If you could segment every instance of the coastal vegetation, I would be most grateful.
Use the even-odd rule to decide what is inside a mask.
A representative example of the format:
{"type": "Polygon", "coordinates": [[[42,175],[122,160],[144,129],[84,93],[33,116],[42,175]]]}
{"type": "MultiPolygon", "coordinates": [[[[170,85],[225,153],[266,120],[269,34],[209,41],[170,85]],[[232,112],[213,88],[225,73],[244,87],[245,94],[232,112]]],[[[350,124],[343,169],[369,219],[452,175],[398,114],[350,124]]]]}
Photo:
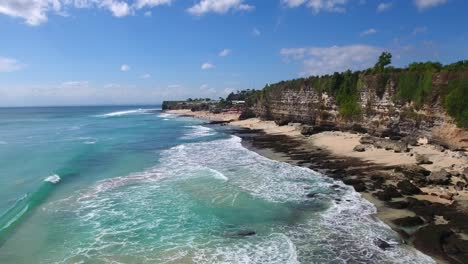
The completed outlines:
{"type": "MultiPolygon", "coordinates": [[[[396,92],[391,99],[395,102],[402,104],[408,103],[412,109],[420,110],[425,107],[430,108],[435,104],[440,104],[456,121],[458,126],[467,129],[468,125],[468,61],[461,61],[446,65],[436,62],[412,63],[404,68],[397,68],[390,66],[392,57],[391,53],[383,52],[375,66],[363,71],[354,71],[336,72],[332,74],[295,79],[266,85],[263,90],[247,93],[243,92],[247,107],[259,103],[268,104],[272,96],[287,90],[298,90],[311,88],[321,93],[326,93],[336,99],[340,115],[347,119],[358,119],[365,113],[359,103],[360,93],[365,87],[373,89],[381,99],[391,83],[396,92]]],[[[233,97],[236,95],[231,95],[227,98],[233,97]]]]}

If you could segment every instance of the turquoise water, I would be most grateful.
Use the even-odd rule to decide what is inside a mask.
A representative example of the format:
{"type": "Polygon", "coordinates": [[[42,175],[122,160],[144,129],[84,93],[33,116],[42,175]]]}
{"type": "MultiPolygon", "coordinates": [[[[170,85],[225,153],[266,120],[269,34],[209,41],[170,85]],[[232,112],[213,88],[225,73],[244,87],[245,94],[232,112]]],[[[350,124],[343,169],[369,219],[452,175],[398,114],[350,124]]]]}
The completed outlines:
{"type": "Polygon", "coordinates": [[[0,112],[0,263],[432,263],[431,259],[404,245],[398,244],[398,236],[381,222],[371,217],[376,209],[350,188],[310,170],[267,159],[242,147],[240,138],[227,134],[220,128],[204,126],[201,121],[162,113],[157,107],[98,107],[70,108],[4,108],[0,112]],[[374,244],[378,238],[395,244],[391,249],[383,251],[374,244]],[[319,193],[312,199],[305,196],[310,192],[319,193]],[[248,236],[241,234],[255,231],[256,235],[248,236]]]}

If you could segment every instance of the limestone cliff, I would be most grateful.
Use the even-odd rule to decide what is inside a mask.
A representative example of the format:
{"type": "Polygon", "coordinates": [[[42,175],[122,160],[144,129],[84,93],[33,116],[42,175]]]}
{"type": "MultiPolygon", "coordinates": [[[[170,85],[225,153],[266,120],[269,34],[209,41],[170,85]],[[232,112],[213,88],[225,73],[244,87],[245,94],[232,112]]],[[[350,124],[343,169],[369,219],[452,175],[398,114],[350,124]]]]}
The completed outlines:
{"type": "MultiPolygon", "coordinates": [[[[280,121],[278,123],[298,122],[320,128],[324,126],[329,129],[359,129],[375,135],[401,137],[409,136],[426,137],[430,140],[453,147],[463,147],[468,148],[468,131],[457,126],[453,118],[449,116],[443,106],[443,98],[447,94],[444,90],[452,79],[460,78],[460,75],[454,75],[446,71],[432,74],[431,91],[425,94],[421,104],[416,106],[414,101],[402,99],[399,95],[398,74],[389,75],[382,86],[379,75],[360,73],[356,93],[356,103],[358,111],[350,117],[340,113],[340,106],[337,102],[337,92],[318,88],[314,79],[306,79],[296,80],[292,83],[284,82],[265,88],[258,97],[253,109],[256,115],[264,119],[280,121]]],[[[468,102],[464,102],[467,110],[468,110],[468,102]]]]}

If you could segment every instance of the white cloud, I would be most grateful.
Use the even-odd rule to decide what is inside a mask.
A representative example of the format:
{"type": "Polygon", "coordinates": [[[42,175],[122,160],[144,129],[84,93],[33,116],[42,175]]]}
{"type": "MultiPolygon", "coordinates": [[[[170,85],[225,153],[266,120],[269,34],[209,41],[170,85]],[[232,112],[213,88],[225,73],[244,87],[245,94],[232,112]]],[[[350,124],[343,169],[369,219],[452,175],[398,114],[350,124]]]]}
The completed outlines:
{"type": "Polygon", "coordinates": [[[144,14],[145,17],[151,17],[152,16],[152,12],[150,11],[146,11],[144,14]]]}
{"type": "Polygon", "coordinates": [[[120,71],[125,72],[130,71],[130,66],[126,64],[123,64],[122,66],[121,64],[120,71]]]}
{"type": "Polygon", "coordinates": [[[261,35],[261,31],[257,28],[253,28],[252,33],[254,36],[260,36],[261,35]]]}
{"type": "Polygon", "coordinates": [[[134,5],[135,5],[137,9],[140,9],[144,7],[154,7],[162,5],[170,5],[172,1],[173,0],[137,0],[134,5]]]}
{"type": "Polygon", "coordinates": [[[136,10],[147,7],[150,8],[162,5],[169,5],[174,0],[0,0],[0,14],[24,19],[27,25],[36,26],[41,24],[47,22],[49,13],[54,13],[60,15],[66,15],[66,8],[100,8],[108,10],[116,17],[123,17],[133,14],[136,10]]]}
{"type": "Polygon", "coordinates": [[[203,70],[207,70],[211,69],[215,67],[216,66],[210,63],[204,63],[201,65],[201,69],[203,70]]]}
{"type": "Polygon", "coordinates": [[[144,74],[139,77],[143,79],[148,79],[152,77],[151,74],[147,73],[144,74]]]}
{"type": "Polygon", "coordinates": [[[285,48],[281,49],[280,53],[287,62],[301,62],[303,68],[299,75],[305,76],[310,75],[322,75],[332,73],[338,71],[343,71],[349,69],[354,70],[363,69],[371,66],[376,62],[379,55],[382,51],[382,49],[377,47],[365,45],[351,45],[347,46],[317,47],[289,48],[285,48]]]}
{"type": "Polygon", "coordinates": [[[415,5],[416,5],[419,10],[423,10],[434,7],[444,4],[448,2],[448,0],[414,0],[415,5]]]}
{"type": "Polygon", "coordinates": [[[377,12],[384,12],[390,10],[392,7],[393,3],[389,2],[387,3],[380,3],[377,7],[377,12]]]}
{"type": "Polygon", "coordinates": [[[282,0],[283,4],[291,8],[300,7],[298,6],[306,5],[307,7],[312,9],[315,14],[316,14],[322,11],[334,12],[338,12],[341,13],[346,12],[345,4],[346,5],[348,1],[349,0],[282,0]]]}
{"type": "Polygon", "coordinates": [[[200,16],[211,12],[215,13],[222,14],[226,13],[231,10],[244,11],[252,11],[255,7],[251,5],[244,3],[244,0],[201,0],[200,2],[187,9],[188,12],[193,15],[200,16]]]}
{"type": "Polygon", "coordinates": [[[23,68],[23,65],[20,63],[15,59],[10,58],[0,57],[0,72],[11,72],[19,70],[23,68]]]}
{"type": "Polygon", "coordinates": [[[360,33],[360,35],[361,37],[375,34],[377,33],[377,30],[373,28],[371,28],[369,29],[364,31],[360,33]]]}
{"type": "Polygon", "coordinates": [[[229,49],[222,49],[224,50],[220,51],[218,55],[221,57],[225,57],[229,55],[231,52],[231,50],[229,49]]]}

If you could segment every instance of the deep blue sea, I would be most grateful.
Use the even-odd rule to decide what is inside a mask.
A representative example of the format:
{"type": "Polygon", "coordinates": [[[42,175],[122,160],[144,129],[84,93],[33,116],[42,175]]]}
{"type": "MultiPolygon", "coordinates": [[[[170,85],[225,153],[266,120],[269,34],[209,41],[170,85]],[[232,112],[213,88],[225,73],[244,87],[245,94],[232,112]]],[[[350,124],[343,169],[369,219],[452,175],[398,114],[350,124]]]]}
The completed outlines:
{"type": "Polygon", "coordinates": [[[43,263],[315,263],[434,263],[431,259],[408,246],[399,244],[398,236],[387,226],[372,216],[376,211],[374,206],[360,197],[353,189],[311,170],[267,159],[243,147],[240,138],[226,133],[225,128],[203,125],[203,121],[161,113],[159,107],[114,107],[0,108],[0,264],[43,263]],[[395,245],[384,251],[374,244],[378,238],[395,245]],[[305,197],[311,191],[319,194],[313,198],[305,197]]]}

